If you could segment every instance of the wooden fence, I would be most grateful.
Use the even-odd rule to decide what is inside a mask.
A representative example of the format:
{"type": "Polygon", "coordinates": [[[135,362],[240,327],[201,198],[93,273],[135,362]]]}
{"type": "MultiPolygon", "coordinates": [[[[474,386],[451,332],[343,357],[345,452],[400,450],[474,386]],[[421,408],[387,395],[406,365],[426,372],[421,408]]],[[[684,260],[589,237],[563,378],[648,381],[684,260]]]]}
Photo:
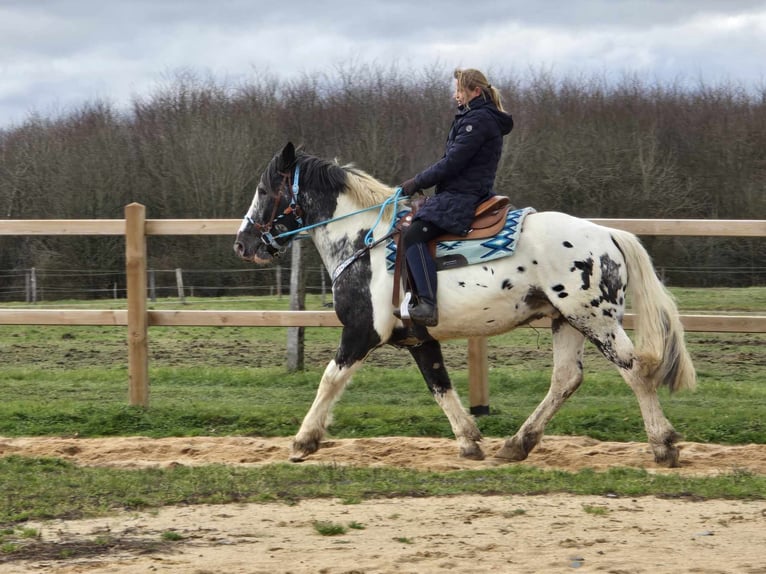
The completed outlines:
{"type": "MultiPolygon", "coordinates": [[[[229,219],[214,220],[192,219],[176,220],[170,219],[158,220],[146,219],[145,206],[134,203],[125,207],[125,220],[0,220],[0,235],[124,235],[126,243],[127,310],[15,309],[0,309],[0,324],[71,325],[106,325],[127,326],[128,336],[129,404],[149,407],[148,348],[148,326],[225,326],[340,327],[340,322],[333,311],[283,311],[147,310],[147,235],[228,235],[234,238],[241,221],[229,219]]],[[[640,235],[766,237],[766,220],[708,220],[592,219],[596,223],[633,232],[640,235]]],[[[475,338],[468,341],[469,397],[472,412],[479,414],[487,412],[489,398],[486,338],[475,338]]],[[[700,315],[682,315],[681,319],[687,331],[766,333],[766,316],[700,315]]],[[[625,316],[625,326],[632,329],[633,315],[625,316]]],[[[541,327],[550,324],[547,320],[535,321],[532,326],[541,327]]]]}

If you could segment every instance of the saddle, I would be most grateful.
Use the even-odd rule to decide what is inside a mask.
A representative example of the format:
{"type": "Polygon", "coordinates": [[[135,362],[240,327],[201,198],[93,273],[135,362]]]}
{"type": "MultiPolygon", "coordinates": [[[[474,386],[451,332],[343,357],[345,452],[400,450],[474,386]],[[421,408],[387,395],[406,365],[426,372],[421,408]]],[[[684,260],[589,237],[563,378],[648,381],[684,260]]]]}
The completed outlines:
{"type": "MultiPolygon", "coordinates": [[[[471,240],[488,238],[498,234],[504,227],[509,209],[511,208],[510,199],[505,196],[495,195],[481,203],[476,207],[473,221],[466,235],[446,234],[439,236],[428,242],[428,248],[431,256],[435,257],[437,243],[445,241],[471,240]]],[[[395,227],[397,232],[396,241],[397,248],[394,269],[394,283],[392,303],[395,307],[399,307],[400,299],[400,285],[404,285],[406,291],[409,284],[403,245],[403,239],[404,231],[410,226],[417,211],[423,202],[413,202],[412,211],[402,218],[395,227]]]]}

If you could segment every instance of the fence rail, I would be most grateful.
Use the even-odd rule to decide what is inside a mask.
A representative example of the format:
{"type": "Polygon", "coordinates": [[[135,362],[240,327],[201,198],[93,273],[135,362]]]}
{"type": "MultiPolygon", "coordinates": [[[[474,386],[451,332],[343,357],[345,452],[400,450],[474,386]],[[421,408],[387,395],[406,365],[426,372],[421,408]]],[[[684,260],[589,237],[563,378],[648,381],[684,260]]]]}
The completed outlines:
{"type": "MultiPolygon", "coordinates": [[[[104,325],[127,326],[128,337],[129,397],[131,405],[149,406],[148,354],[148,326],[225,326],[337,327],[341,324],[333,311],[225,311],[147,310],[147,235],[229,235],[233,238],[241,222],[233,219],[206,220],[198,219],[146,220],[144,205],[133,203],[125,207],[125,219],[83,220],[0,220],[0,235],[115,235],[126,236],[127,310],[19,309],[0,309],[0,324],[73,325],[104,325]]],[[[592,219],[596,223],[633,232],[640,235],[766,237],[766,220],[592,219]]],[[[766,316],[714,315],[681,315],[686,331],[766,333],[766,316]]],[[[482,412],[488,407],[486,340],[482,338],[469,339],[468,349],[471,411],[482,412]]],[[[633,328],[633,315],[626,315],[625,322],[626,328],[633,328]]],[[[546,319],[531,324],[540,327],[550,324],[546,319]]]]}
{"type": "MultiPolygon", "coordinates": [[[[592,222],[609,227],[626,230],[639,235],[674,236],[766,237],[766,220],[648,219],[616,219],[592,218],[592,222]]],[[[0,220],[0,235],[125,235],[126,219],[84,219],[74,220],[46,219],[44,220],[0,220]]],[[[145,219],[145,235],[230,235],[234,237],[241,223],[239,219],[145,219]]]]}
{"type": "MultiPolygon", "coordinates": [[[[269,311],[247,310],[146,310],[148,326],[283,327],[342,327],[334,311],[269,311]]],[[[88,310],[47,308],[49,309],[0,309],[0,324],[15,325],[33,324],[38,325],[78,325],[105,326],[112,325],[123,326],[128,325],[127,310],[88,310]]],[[[718,315],[696,314],[692,315],[681,315],[681,320],[687,332],[705,332],[766,333],[766,316],[752,315],[718,315]]],[[[629,313],[624,316],[624,326],[628,329],[634,329],[635,316],[629,313]]],[[[550,326],[550,319],[538,319],[527,325],[538,328],[550,326]]]]}

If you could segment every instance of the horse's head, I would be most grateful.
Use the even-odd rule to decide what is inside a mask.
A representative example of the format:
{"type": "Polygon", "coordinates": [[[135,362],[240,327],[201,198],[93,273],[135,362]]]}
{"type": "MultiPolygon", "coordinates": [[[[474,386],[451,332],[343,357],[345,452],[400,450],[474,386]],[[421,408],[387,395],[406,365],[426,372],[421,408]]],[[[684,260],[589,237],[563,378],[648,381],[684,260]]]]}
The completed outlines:
{"type": "Polygon", "coordinates": [[[261,176],[250,208],[243,220],[234,244],[234,251],[242,259],[261,264],[269,263],[285,249],[292,239],[292,235],[285,234],[302,227],[301,214],[297,202],[298,165],[295,148],[290,141],[271,161],[261,176]]]}

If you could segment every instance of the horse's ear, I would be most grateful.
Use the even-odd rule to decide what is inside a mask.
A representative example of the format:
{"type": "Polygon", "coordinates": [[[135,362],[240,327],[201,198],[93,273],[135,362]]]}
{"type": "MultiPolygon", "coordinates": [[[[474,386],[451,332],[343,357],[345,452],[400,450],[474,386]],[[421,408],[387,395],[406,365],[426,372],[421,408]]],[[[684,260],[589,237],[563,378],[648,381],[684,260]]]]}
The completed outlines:
{"type": "Polygon", "coordinates": [[[295,162],[296,158],[296,153],[295,148],[292,142],[288,142],[282,150],[280,154],[279,163],[280,171],[286,171],[290,169],[295,162]]]}

